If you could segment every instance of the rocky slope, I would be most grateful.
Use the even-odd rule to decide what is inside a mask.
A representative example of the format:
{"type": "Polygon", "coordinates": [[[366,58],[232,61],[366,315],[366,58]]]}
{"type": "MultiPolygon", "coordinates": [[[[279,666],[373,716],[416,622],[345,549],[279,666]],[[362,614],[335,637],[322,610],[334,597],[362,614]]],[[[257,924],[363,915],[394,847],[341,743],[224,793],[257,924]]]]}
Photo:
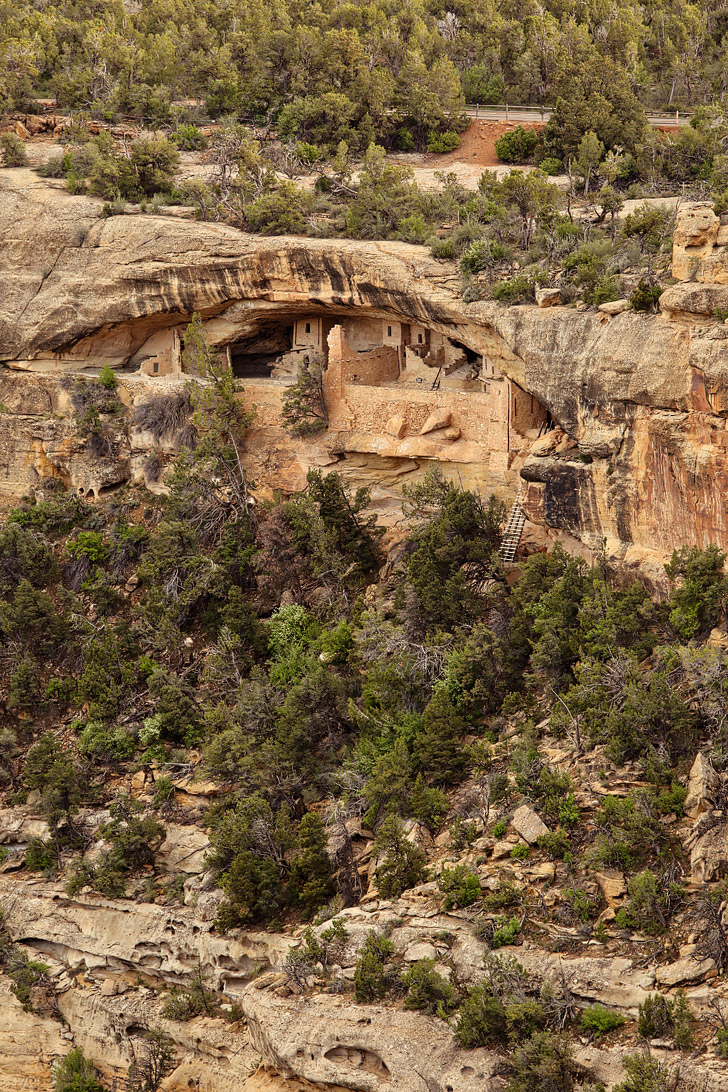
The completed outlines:
{"type": "MultiPolygon", "coordinates": [[[[477,932],[481,900],[466,909],[449,909],[436,881],[424,882],[394,901],[381,899],[372,880],[360,904],[337,915],[346,932],[334,945],[330,965],[299,982],[286,968],[289,946],[303,946],[301,934],[242,932],[219,936],[211,924],[221,896],[205,875],[204,811],[196,801],[197,823],[171,823],[158,860],[160,871],[185,875],[183,904],[171,905],[102,898],[87,889],[71,897],[61,884],[31,876],[22,867],[28,840],[44,831],[30,804],[0,811],[0,839],[6,851],[0,876],[0,895],[12,939],[49,968],[51,998],[25,1012],[4,978],[0,979],[0,1084],[10,1092],[49,1088],[50,1064],[75,1044],[93,1058],[109,1081],[122,1079],[149,1026],[162,1026],[175,1040],[176,1066],[161,1087],[169,1092],[192,1088],[215,1092],[251,1092],[267,1089],[381,1092],[392,1087],[408,1092],[502,1092],[507,1082],[502,1056],[486,1049],[460,1050],[446,1021],[403,1009],[401,1000],[357,1005],[352,996],[354,969],[368,935],[386,933],[402,970],[428,957],[442,974],[463,987],[482,981],[488,948],[477,932]],[[201,979],[230,1012],[230,1023],[215,1015],[181,1021],[164,1018],[161,1005],[171,987],[188,987],[201,979]]],[[[725,783],[701,754],[697,756],[689,780],[684,820],[665,819],[684,856],[686,908],[673,919],[669,934],[655,936],[619,925],[614,916],[628,899],[624,880],[619,872],[595,869],[582,892],[601,908],[595,932],[561,911],[574,881],[566,861],[553,860],[533,843],[542,824],[528,804],[493,811],[471,844],[456,851],[446,831],[435,840],[415,823],[410,836],[426,849],[435,874],[459,862],[476,870],[486,896],[507,881],[524,890],[524,929],[516,944],[496,950],[494,958],[506,961],[515,956],[527,973],[565,993],[574,1011],[598,1003],[626,1017],[625,1026],[600,1041],[583,1034],[575,1043],[575,1057],[584,1074],[610,1088],[622,1077],[622,1057],[640,1045],[635,1022],[639,1005],[654,991],[672,999],[682,988],[695,1021],[689,1068],[669,1038],[652,1041],[653,1056],[682,1070],[681,1092],[715,1092],[728,1086],[728,1063],[716,1053],[716,1011],[728,1012],[728,990],[692,913],[699,895],[715,890],[728,865],[725,783]],[[531,844],[530,852],[518,860],[511,851],[531,844]],[[495,825],[501,811],[509,820],[504,832],[495,825]]],[[[614,767],[598,751],[579,759],[567,745],[545,742],[544,754],[575,781],[584,827],[589,828],[606,793],[620,796],[639,783],[636,769],[614,767]]],[[[373,877],[370,835],[358,826],[358,857],[362,874],[373,877]]],[[[464,814],[474,786],[465,784],[453,804],[464,814]]],[[[152,785],[128,785],[142,798],[152,785]]],[[[313,930],[320,940],[326,922],[313,930]]],[[[177,799],[189,799],[181,784],[177,799]]]]}

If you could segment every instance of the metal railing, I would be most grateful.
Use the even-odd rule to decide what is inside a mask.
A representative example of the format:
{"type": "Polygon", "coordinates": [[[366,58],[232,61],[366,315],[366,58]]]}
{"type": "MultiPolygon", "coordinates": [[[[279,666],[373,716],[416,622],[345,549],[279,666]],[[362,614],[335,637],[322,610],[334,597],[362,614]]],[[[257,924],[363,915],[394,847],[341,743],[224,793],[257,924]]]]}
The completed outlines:
{"type": "MultiPolygon", "coordinates": [[[[505,104],[466,104],[465,110],[468,115],[480,119],[503,120],[507,121],[514,120],[539,121],[544,122],[548,121],[553,111],[553,107],[544,105],[530,106],[505,104]]],[[[668,113],[647,113],[647,119],[652,126],[677,127],[688,124],[692,115],[692,111],[677,111],[668,113]]]]}

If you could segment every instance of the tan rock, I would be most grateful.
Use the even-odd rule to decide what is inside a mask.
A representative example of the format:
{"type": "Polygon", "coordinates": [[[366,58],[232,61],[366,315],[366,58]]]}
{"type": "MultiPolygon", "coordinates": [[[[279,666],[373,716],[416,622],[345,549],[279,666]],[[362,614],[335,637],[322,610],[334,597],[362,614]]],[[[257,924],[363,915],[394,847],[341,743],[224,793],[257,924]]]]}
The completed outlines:
{"type": "Polygon", "coordinates": [[[430,414],[420,430],[420,435],[425,435],[440,429],[447,428],[450,423],[451,414],[449,409],[442,408],[434,411],[430,414]]]}
{"type": "Polygon", "coordinates": [[[61,952],[65,964],[71,969],[97,970],[101,973],[131,969],[143,974],[151,970],[162,981],[174,984],[200,969],[209,989],[226,989],[232,996],[256,974],[282,964],[289,949],[291,939],[271,933],[247,932],[239,938],[225,937],[214,932],[212,922],[204,920],[190,907],[165,907],[154,904],[105,899],[96,895],[68,897],[62,884],[44,883],[41,888],[26,880],[8,875],[0,875],[0,903],[13,906],[9,927],[12,937],[50,937],[42,958],[61,952]]]}
{"type": "Polygon", "coordinates": [[[598,884],[603,896],[610,907],[613,907],[621,902],[622,897],[626,894],[627,886],[623,875],[618,872],[601,872],[595,874],[595,878],[598,884]]]}
{"type": "Polygon", "coordinates": [[[210,845],[208,836],[196,826],[183,826],[175,824],[168,824],[166,837],[158,852],[157,859],[160,865],[171,873],[177,874],[181,873],[196,874],[205,870],[205,857],[210,845]]]}
{"type": "Polygon", "coordinates": [[[546,432],[540,437],[533,441],[531,445],[530,452],[531,457],[542,457],[551,454],[565,438],[563,432],[557,427],[546,432]]]}
{"type": "Polygon", "coordinates": [[[728,825],[724,822],[720,822],[701,833],[700,828],[688,838],[687,845],[691,852],[690,864],[691,868],[691,879],[696,883],[705,883],[713,881],[723,874],[728,864],[728,825]]]}
{"type": "Polygon", "coordinates": [[[491,860],[495,861],[504,859],[510,857],[511,852],[517,843],[517,840],[504,839],[496,841],[491,852],[491,860]]]}
{"type": "Polygon", "coordinates": [[[637,967],[628,957],[611,955],[603,957],[569,957],[551,954],[523,945],[518,952],[518,960],[528,970],[545,978],[563,973],[576,997],[592,1003],[597,1002],[636,1015],[638,1007],[654,988],[655,976],[653,969],[637,967]]]}
{"type": "Polygon", "coordinates": [[[49,824],[45,820],[36,818],[28,814],[27,809],[22,807],[0,809],[0,845],[17,845],[24,846],[33,838],[48,838],[50,831],[49,824]]]}
{"type": "Polygon", "coordinates": [[[431,943],[423,941],[409,946],[404,953],[404,957],[407,962],[416,962],[423,959],[434,959],[437,953],[435,947],[431,943]]]}
{"type": "Polygon", "coordinates": [[[375,1092],[395,1089],[399,1092],[422,1092],[422,1088],[444,1089],[449,1086],[461,1092],[480,1092],[487,1087],[499,1064],[496,1054],[480,1049],[468,1051],[465,1059],[454,1043],[451,1029],[444,1022],[419,1014],[404,1012],[381,1005],[352,1006],[346,999],[321,993],[307,998],[305,1006],[295,999],[280,999],[270,992],[249,990],[243,995],[242,1002],[251,1042],[268,1064],[274,1063],[277,1072],[319,1086],[354,1089],[358,1092],[375,1092]]]}
{"type": "Polygon", "coordinates": [[[67,1040],[68,1033],[59,1022],[23,1010],[21,1004],[10,991],[10,981],[4,975],[0,979],[0,1026],[4,1029],[0,1039],[0,1086],[4,1092],[25,1092],[29,1089],[51,1089],[50,1072],[52,1062],[66,1054],[73,1044],[67,1040]]]}
{"type": "Polygon", "coordinates": [[[405,435],[407,427],[406,419],[400,415],[393,415],[386,423],[383,430],[388,434],[400,439],[405,435]]]}
{"type": "Polygon", "coordinates": [[[48,126],[46,119],[38,115],[26,115],[23,119],[23,125],[30,136],[34,136],[47,130],[48,126]]]}
{"type": "Polygon", "coordinates": [[[655,975],[657,984],[667,988],[701,981],[715,971],[716,967],[715,961],[711,958],[697,958],[692,955],[687,955],[672,963],[658,968],[655,975]]]}
{"type": "Polygon", "coordinates": [[[687,792],[684,804],[685,813],[694,819],[714,807],[721,784],[721,779],[713,767],[708,756],[700,751],[694,760],[690,773],[687,792]]]}
{"type": "Polygon", "coordinates": [[[555,875],[555,863],[548,861],[544,862],[540,862],[528,869],[528,876],[534,881],[539,882],[552,882],[555,875]]]}
{"type": "Polygon", "coordinates": [[[629,310],[629,301],[626,299],[618,299],[620,300],[610,301],[603,303],[598,306],[598,310],[603,313],[609,315],[615,315],[623,313],[629,310]]]}
{"type": "Polygon", "coordinates": [[[717,240],[720,222],[709,203],[696,203],[682,208],[678,218],[673,236],[672,275],[676,280],[685,280],[694,270],[695,266],[700,259],[710,254],[717,240]]]}
{"type": "Polygon", "coordinates": [[[543,288],[535,290],[535,296],[536,302],[539,308],[545,308],[559,305],[561,302],[561,291],[557,288],[543,288]]]}
{"type": "Polygon", "coordinates": [[[514,828],[529,845],[535,845],[538,839],[549,833],[549,829],[534,810],[526,804],[522,804],[514,813],[511,823],[514,828]]]}

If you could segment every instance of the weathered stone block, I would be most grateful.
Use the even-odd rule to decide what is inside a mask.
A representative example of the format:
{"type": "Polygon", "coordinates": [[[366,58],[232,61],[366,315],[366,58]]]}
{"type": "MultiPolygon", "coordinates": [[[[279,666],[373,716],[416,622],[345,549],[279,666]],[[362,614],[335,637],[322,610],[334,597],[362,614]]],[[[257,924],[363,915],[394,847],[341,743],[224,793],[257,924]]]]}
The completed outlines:
{"type": "Polygon", "coordinates": [[[609,906],[612,907],[617,903],[626,892],[626,883],[621,873],[616,872],[612,873],[597,873],[595,877],[605,899],[609,906]]]}
{"type": "Polygon", "coordinates": [[[598,309],[601,312],[608,315],[616,315],[626,312],[629,308],[629,301],[625,299],[618,299],[620,300],[609,301],[599,305],[598,309]]]}
{"type": "Polygon", "coordinates": [[[431,413],[420,430],[420,435],[424,435],[442,428],[446,428],[450,425],[451,417],[451,412],[444,408],[440,408],[431,413]]]}
{"type": "Polygon", "coordinates": [[[545,308],[555,306],[561,304],[561,291],[557,288],[545,288],[543,289],[536,289],[535,296],[538,307],[545,308]]]}
{"type": "Polygon", "coordinates": [[[691,768],[687,794],[684,804],[684,810],[687,815],[696,818],[713,807],[721,782],[720,778],[705,754],[698,753],[691,768]]]}
{"type": "Polygon", "coordinates": [[[514,828],[530,845],[535,844],[539,838],[549,834],[548,828],[534,810],[524,803],[515,812],[511,821],[514,828]]]}
{"type": "Polygon", "coordinates": [[[384,432],[396,438],[401,438],[406,434],[407,424],[405,418],[401,415],[394,415],[385,423],[384,432]]]}

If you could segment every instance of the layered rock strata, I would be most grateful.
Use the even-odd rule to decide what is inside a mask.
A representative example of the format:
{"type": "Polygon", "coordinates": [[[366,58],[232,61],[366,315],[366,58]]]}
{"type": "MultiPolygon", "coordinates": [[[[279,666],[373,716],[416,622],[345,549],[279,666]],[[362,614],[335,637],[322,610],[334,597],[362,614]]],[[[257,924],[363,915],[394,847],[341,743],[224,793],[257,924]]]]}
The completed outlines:
{"type": "MultiPolygon", "coordinates": [[[[262,1092],[311,1090],[381,1092],[395,1088],[413,1092],[503,1092],[508,1078],[501,1058],[491,1050],[458,1050],[447,1022],[403,1009],[399,1003],[356,1005],[350,992],[357,962],[368,936],[385,933],[402,968],[426,958],[462,988],[483,981],[485,957],[516,960],[538,982],[565,983],[575,1006],[605,1005],[633,1022],[646,998],[658,990],[669,997],[684,989],[702,1052],[691,1057],[691,1076],[703,1092],[725,1088],[725,1060],[719,1057],[709,1030],[716,1011],[728,1003],[725,984],[690,915],[674,920],[670,934],[659,939],[635,932],[625,935],[614,916],[629,898],[623,874],[600,870],[582,880],[591,899],[601,902],[601,939],[549,912],[517,947],[490,952],[477,933],[476,908],[446,910],[436,881],[423,883],[392,902],[380,898],[373,883],[359,904],[337,915],[345,930],[326,977],[313,976],[304,987],[286,972],[288,949],[302,943],[301,935],[237,931],[226,937],[211,925],[222,896],[206,874],[204,816],[197,804],[198,822],[169,823],[157,867],[173,876],[185,861],[184,906],[104,898],[86,889],[71,897],[62,884],[30,876],[21,869],[29,839],[47,834],[44,822],[26,805],[0,810],[0,842],[6,850],[0,873],[0,897],[11,939],[48,967],[56,1011],[25,1012],[0,976],[0,1086],[10,1092],[50,1088],[50,1066],[75,1044],[95,1059],[113,1088],[121,1082],[149,1027],[162,1026],[175,1042],[175,1068],[163,1085],[165,1092],[198,1088],[213,1092],[262,1092]],[[231,1008],[232,1023],[206,1016],[184,1021],[165,1019],[162,1005],[168,989],[201,981],[231,1008]]],[[[565,866],[538,853],[527,861],[514,860],[511,850],[535,837],[536,814],[525,804],[516,809],[500,841],[484,831],[455,858],[477,872],[484,891],[495,891],[505,878],[523,890],[528,905],[554,909],[563,899],[561,888],[574,882],[565,866]]],[[[686,898],[713,891],[728,867],[724,780],[704,754],[697,754],[691,771],[685,818],[671,824],[672,834],[684,847],[686,898]]],[[[621,794],[634,783],[635,769],[615,770],[600,754],[578,759],[562,744],[548,748],[549,759],[574,774],[583,823],[589,826],[606,793],[621,794]]],[[[599,1047],[576,1038],[576,1061],[610,1088],[622,1078],[621,1058],[639,1045],[628,1034],[599,1047]]],[[[424,848],[435,871],[454,860],[447,830],[435,840],[415,823],[409,835],[424,848]]],[[[374,877],[370,833],[358,830],[357,862],[374,877]]],[[[672,1045],[653,1041],[651,1050],[670,1064],[678,1059],[672,1045]]],[[[86,813],[81,818],[92,826],[102,813],[86,813]]],[[[320,937],[329,928],[326,922],[313,928],[320,937]]]]}
{"type": "MultiPolygon", "coordinates": [[[[525,481],[527,515],[553,535],[565,535],[595,551],[605,539],[608,553],[623,561],[658,566],[673,548],[688,544],[728,546],[728,519],[721,497],[728,485],[728,329],[719,319],[728,303],[724,230],[709,208],[687,208],[679,222],[675,250],[675,274],[692,278],[665,290],[657,316],[551,307],[505,307],[487,302],[465,304],[459,296],[454,267],[434,261],[424,249],[397,243],[251,237],[225,226],[166,216],[100,216],[100,202],[72,196],[22,170],[0,172],[0,236],[2,400],[8,411],[0,422],[3,489],[18,494],[47,474],[93,492],[141,474],[139,460],[145,453],[126,429],[113,467],[102,468],[79,447],[59,389],[60,375],[106,364],[129,371],[124,383],[129,404],[140,396],[138,368],[163,330],[182,329],[194,311],[203,315],[210,340],[221,347],[254,338],[272,322],[306,314],[325,316],[334,323],[351,315],[408,322],[455,340],[540,403],[558,429],[533,442],[528,458],[514,449],[495,474],[487,458],[457,455],[468,449],[454,429],[427,457],[469,469],[469,479],[507,495],[525,481]]],[[[261,415],[249,442],[251,465],[263,485],[300,486],[306,467],[362,455],[393,461],[382,469],[409,472],[419,463],[402,438],[380,421],[375,444],[365,438],[375,425],[352,420],[315,444],[290,444],[264,394],[250,387],[250,399],[260,394],[261,415]]],[[[434,404],[446,405],[440,390],[434,404]]]]}

